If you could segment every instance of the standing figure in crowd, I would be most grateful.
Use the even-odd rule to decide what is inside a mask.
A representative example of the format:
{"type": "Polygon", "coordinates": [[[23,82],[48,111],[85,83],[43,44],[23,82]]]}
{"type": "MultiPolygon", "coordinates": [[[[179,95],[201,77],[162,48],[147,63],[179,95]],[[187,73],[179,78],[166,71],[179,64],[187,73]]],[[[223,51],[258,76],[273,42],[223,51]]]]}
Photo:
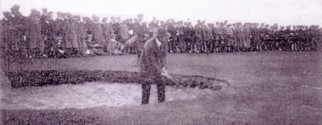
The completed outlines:
{"type": "Polygon", "coordinates": [[[5,68],[8,70],[10,66],[10,63],[9,63],[13,57],[15,52],[17,52],[18,48],[18,46],[16,42],[13,40],[15,40],[14,31],[15,33],[14,26],[12,20],[13,17],[12,16],[10,12],[6,11],[4,13],[3,11],[4,18],[0,21],[1,27],[1,34],[0,32],[1,37],[0,42],[1,40],[1,45],[2,49],[4,65],[8,67],[5,68]]]}
{"type": "MultiPolygon", "coordinates": [[[[129,38],[130,40],[130,36],[129,32],[130,30],[128,24],[128,20],[124,20],[121,24],[120,22],[119,29],[119,31],[117,35],[119,36],[118,42],[119,40],[121,43],[125,43],[129,38]]],[[[115,38],[117,37],[115,36],[114,36],[115,38]]]]}
{"type": "Polygon", "coordinates": [[[54,41],[55,43],[54,21],[52,18],[53,14],[53,12],[47,12],[47,9],[43,9],[43,14],[41,16],[41,34],[43,38],[45,47],[44,48],[44,53],[46,57],[47,55],[47,58],[50,52],[50,48],[53,47],[54,41]]]}
{"type": "Polygon", "coordinates": [[[71,57],[77,56],[79,53],[79,45],[77,39],[76,22],[72,15],[68,13],[66,13],[65,18],[65,47],[67,55],[71,57]]]}
{"type": "Polygon", "coordinates": [[[105,16],[102,20],[103,35],[104,37],[107,41],[111,39],[111,35],[114,34],[114,31],[111,23],[109,21],[108,23],[108,18],[106,17],[105,16]]]}
{"type": "Polygon", "coordinates": [[[27,17],[23,16],[20,11],[20,7],[19,5],[15,5],[11,8],[11,12],[13,16],[12,20],[13,28],[14,31],[12,35],[14,36],[13,43],[17,48],[12,48],[15,49],[11,51],[14,51],[14,56],[17,56],[21,58],[26,58],[30,57],[29,50],[29,45],[26,39],[26,35],[27,23],[27,17]]]}
{"type": "Polygon", "coordinates": [[[74,17],[73,15],[73,19],[76,27],[76,34],[77,38],[78,50],[77,50],[79,55],[83,56],[87,54],[85,53],[87,48],[86,47],[86,39],[85,41],[87,34],[87,30],[84,22],[82,20],[81,22],[81,17],[79,15],[75,15],[74,17]]]}
{"type": "MultiPolygon", "coordinates": [[[[99,21],[100,18],[99,17],[94,15],[93,17],[93,21],[94,21],[91,28],[92,33],[94,42],[98,45],[96,48],[102,50],[101,52],[107,51],[106,50],[107,46],[107,42],[103,34],[103,28],[99,21]]],[[[103,52],[102,54],[104,54],[103,52]]]]}
{"type": "Polygon", "coordinates": [[[154,33],[157,31],[158,25],[158,19],[157,21],[155,17],[154,16],[152,22],[150,22],[148,28],[148,32],[150,35],[151,37],[153,34],[154,33]]]}
{"type": "Polygon", "coordinates": [[[147,35],[145,35],[147,31],[146,31],[147,29],[143,22],[143,18],[144,16],[143,14],[139,14],[137,19],[135,19],[135,24],[134,22],[133,29],[135,35],[136,33],[137,37],[136,41],[137,45],[136,46],[138,58],[137,64],[139,62],[139,58],[141,57],[142,50],[145,42],[146,36],[147,35]]]}
{"type": "Polygon", "coordinates": [[[28,19],[28,27],[26,30],[26,34],[27,40],[29,43],[29,47],[31,56],[34,57],[38,58],[44,56],[44,50],[45,46],[44,41],[41,34],[42,29],[40,19],[40,12],[32,8],[31,13],[28,19]]]}
{"type": "MultiPolygon", "coordinates": [[[[4,97],[9,91],[10,93],[11,88],[11,84],[10,81],[7,76],[5,72],[8,71],[8,63],[6,63],[6,57],[5,48],[5,44],[2,38],[3,38],[2,33],[2,28],[0,28],[0,98],[4,97]]],[[[2,24],[2,21],[0,21],[0,26],[4,26],[2,24]]]]}

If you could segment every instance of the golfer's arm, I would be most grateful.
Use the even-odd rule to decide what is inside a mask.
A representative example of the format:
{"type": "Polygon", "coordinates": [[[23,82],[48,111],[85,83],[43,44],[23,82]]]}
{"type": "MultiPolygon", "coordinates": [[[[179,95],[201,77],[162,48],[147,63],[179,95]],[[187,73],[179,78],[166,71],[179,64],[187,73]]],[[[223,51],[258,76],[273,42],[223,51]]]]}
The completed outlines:
{"type": "Polygon", "coordinates": [[[157,72],[161,74],[162,70],[162,66],[161,68],[159,64],[158,66],[159,62],[157,62],[157,59],[155,55],[155,52],[150,50],[148,53],[147,58],[147,63],[149,63],[149,65],[155,67],[153,68],[157,69],[157,72]]]}

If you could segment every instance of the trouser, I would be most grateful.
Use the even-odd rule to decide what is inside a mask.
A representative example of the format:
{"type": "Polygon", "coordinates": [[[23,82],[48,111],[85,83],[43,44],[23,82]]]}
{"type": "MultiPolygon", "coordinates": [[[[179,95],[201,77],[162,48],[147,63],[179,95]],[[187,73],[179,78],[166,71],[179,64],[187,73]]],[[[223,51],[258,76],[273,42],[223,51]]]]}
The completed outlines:
{"type": "Polygon", "coordinates": [[[163,80],[161,79],[163,78],[157,78],[152,81],[154,82],[144,81],[143,80],[142,87],[142,104],[148,104],[149,102],[150,92],[151,88],[151,84],[156,83],[157,87],[158,98],[158,102],[160,103],[165,101],[165,84],[163,80]]]}

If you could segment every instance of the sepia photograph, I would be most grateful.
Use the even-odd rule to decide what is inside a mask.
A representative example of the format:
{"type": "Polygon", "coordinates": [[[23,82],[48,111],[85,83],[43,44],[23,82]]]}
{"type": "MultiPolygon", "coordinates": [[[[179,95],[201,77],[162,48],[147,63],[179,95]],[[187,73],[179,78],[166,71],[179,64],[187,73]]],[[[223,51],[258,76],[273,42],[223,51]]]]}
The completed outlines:
{"type": "Polygon", "coordinates": [[[0,0],[0,125],[322,125],[322,0],[317,0],[0,0]]]}

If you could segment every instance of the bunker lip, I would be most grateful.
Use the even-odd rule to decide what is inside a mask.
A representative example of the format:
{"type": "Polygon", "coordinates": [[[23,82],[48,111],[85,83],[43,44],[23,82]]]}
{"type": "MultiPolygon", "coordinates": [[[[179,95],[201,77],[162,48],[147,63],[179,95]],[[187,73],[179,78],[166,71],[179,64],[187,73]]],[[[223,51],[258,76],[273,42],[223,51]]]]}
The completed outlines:
{"type": "MultiPolygon", "coordinates": [[[[87,70],[31,70],[25,71],[19,71],[5,72],[11,82],[11,87],[16,88],[30,86],[44,86],[49,85],[72,84],[78,84],[88,82],[92,82],[101,81],[105,83],[136,83],[138,84],[140,80],[138,72],[119,71],[87,70]]],[[[231,85],[225,80],[200,76],[192,76],[172,74],[173,78],[176,82],[168,79],[164,79],[167,86],[182,87],[194,88],[205,89],[210,89],[214,91],[221,90],[231,85]]]]}

